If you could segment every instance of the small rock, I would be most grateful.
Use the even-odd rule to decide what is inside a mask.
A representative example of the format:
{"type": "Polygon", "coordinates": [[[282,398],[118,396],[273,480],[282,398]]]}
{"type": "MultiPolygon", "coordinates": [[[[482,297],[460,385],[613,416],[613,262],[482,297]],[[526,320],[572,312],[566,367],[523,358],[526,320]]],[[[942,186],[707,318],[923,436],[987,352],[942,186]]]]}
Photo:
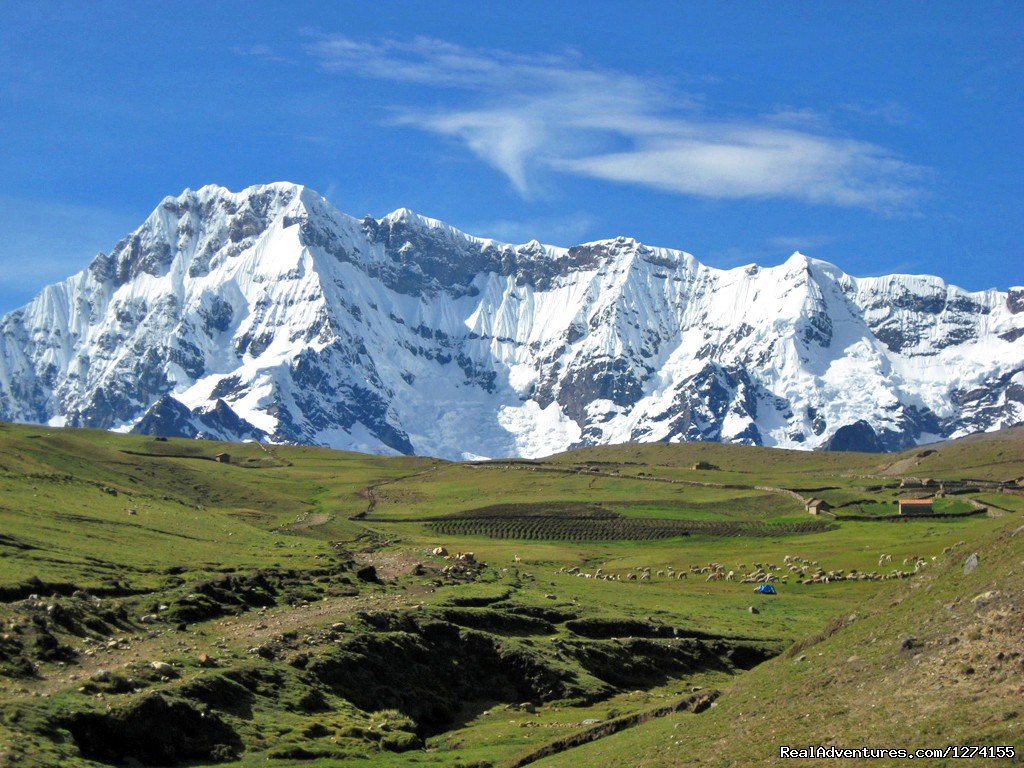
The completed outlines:
{"type": "Polygon", "coordinates": [[[758,614],[760,613],[759,609],[755,606],[749,606],[748,609],[749,613],[754,614],[758,614]]]}
{"type": "Polygon", "coordinates": [[[978,553],[973,553],[966,560],[963,567],[963,574],[968,575],[976,569],[980,560],[978,553]]]}
{"type": "Polygon", "coordinates": [[[171,665],[165,662],[157,661],[151,661],[149,667],[162,676],[174,677],[177,673],[171,665]]]}
{"type": "Polygon", "coordinates": [[[595,718],[588,718],[581,721],[581,725],[585,726],[599,724],[601,721],[595,718]]]}
{"type": "Polygon", "coordinates": [[[105,669],[101,669],[96,671],[90,676],[90,680],[94,682],[98,682],[103,683],[109,681],[110,677],[110,672],[105,669]]]}
{"type": "Polygon", "coordinates": [[[204,653],[200,653],[198,656],[198,661],[201,667],[212,667],[216,666],[216,660],[208,654],[204,653]]]}
{"type": "Polygon", "coordinates": [[[906,637],[901,640],[900,645],[901,650],[910,650],[917,647],[918,643],[916,638],[910,637],[906,637]]]}
{"type": "Polygon", "coordinates": [[[982,605],[996,598],[1000,594],[998,590],[990,590],[979,594],[972,598],[971,602],[976,605],[982,605]]]}

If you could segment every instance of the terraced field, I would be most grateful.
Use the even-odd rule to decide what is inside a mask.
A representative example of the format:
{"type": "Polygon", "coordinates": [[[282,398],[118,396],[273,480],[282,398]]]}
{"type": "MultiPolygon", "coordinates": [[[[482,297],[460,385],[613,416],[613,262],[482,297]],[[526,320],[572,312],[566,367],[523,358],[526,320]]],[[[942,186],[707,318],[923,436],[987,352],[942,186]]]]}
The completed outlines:
{"type": "Polygon", "coordinates": [[[536,515],[524,517],[459,517],[432,522],[427,527],[441,536],[478,536],[497,539],[514,539],[528,541],[643,541],[674,538],[693,535],[747,537],[772,537],[825,531],[836,526],[824,520],[800,520],[767,523],[752,521],[694,520],[647,518],[560,516],[545,516],[536,515]]]}

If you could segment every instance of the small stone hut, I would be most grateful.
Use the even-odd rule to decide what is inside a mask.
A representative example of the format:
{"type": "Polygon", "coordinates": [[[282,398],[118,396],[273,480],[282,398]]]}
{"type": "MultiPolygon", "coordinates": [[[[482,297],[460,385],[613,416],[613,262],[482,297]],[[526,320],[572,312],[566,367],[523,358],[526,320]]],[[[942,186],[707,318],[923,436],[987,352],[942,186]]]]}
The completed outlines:
{"type": "Polygon", "coordinates": [[[818,515],[824,512],[830,511],[832,507],[828,502],[817,498],[811,498],[805,502],[805,508],[808,513],[812,515],[818,515]]]}
{"type": "Polygon", "coordinates": [[[934,498],[920,498],[908,499],[898,499],[898,507],[900,515],[912,515],[929,514],[933,513],[934,498]]]}

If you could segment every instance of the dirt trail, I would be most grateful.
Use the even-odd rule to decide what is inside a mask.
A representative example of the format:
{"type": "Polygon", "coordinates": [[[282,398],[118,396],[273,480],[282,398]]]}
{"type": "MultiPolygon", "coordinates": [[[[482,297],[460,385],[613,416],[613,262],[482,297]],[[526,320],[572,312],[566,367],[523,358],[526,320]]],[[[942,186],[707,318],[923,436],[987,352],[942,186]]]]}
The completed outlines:
{"type": "MultiPolygon", "coordinates": [[[[705,481],[688,480],[679,478],[658,477],[650,474],[639,474],[615,473],[603,470],[581,469],[577,467],[567,468],[551,466],[538,466],[531,468],[537,471],[563,474],[580,475],[618,479],[627,479],[650,482],[697,487],[733,490],[758,490],[771,493],[785,495],[803,503],[807,500],[799,493],[785,488],[759,485],[750,486],[734,483],[729,484],[705,481]]],[[[487,468],[487,465],[474,465],[481,468],[487,468]]]]}
{"type": "Polygon", "coordinates": [[[376,482],[361,490],[359,494],[368,500],[367,509],[348,518],[354,521],[367,519],[373,512],[378,504],[377,489],[385,485],[396,483],[435,472],[438,467],[433,465],[431,468],[414,473],[376,482]]]}

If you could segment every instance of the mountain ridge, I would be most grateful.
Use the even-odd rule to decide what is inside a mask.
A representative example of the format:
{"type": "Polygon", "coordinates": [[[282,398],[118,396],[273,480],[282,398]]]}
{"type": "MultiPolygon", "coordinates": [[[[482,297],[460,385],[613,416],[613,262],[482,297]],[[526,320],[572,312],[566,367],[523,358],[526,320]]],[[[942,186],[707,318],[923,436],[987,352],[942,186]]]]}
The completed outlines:
{"type": "Polygon", "coordinates": [[[709,268],[684,251],[649,246],[624,236],[563,248],[532,241],[516,245],[474,236],[403,207],[379,219],[347,217],[309,187],[279,181],[234,193],[212,184],[163,199],[142,225],[81,272],[44,290],[25,306],[0,319],[0,419],[221,438],[323,444],[373,452],[421,453],[459,459],[486,456],[539,456],[576,446],[628,441],[714,440],[802,448],[826,448],[839,430],[842,446],[891,449],[1024,422],[1024,288],[969,292],[931,276],[852,277],[835,265],[796,253],[777,267],[709,268]]]}

